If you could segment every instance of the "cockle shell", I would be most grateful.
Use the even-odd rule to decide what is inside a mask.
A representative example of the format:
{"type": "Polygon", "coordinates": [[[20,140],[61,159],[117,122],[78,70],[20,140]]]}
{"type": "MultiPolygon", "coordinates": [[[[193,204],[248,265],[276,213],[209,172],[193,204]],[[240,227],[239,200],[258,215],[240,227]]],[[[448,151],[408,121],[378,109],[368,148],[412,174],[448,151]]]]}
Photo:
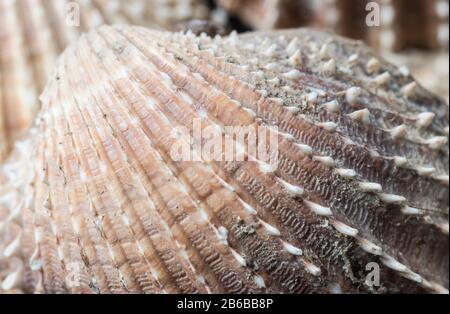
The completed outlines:
{"type": "MultiPolygon", "coordinates": [[[[15,250],[23,261],[23,267],[8,274],[4,290],[21,289],[26,292],[117,293],[261,293],[390,293],[429,292],[448,293],[448,111],[448,107],[395,67],[380,59],[361,44],[311,30],[298,30],[213,38],[180,33],[167,33],[126,26],[103,27],[86,35],[65,51],[41,99],[43,104],[35,137],[25,148],[32,151],[24,158],[23,165],[35,169],[18,176],[30,182],[15,188],[16,194],[27,196],[25,200],[9,197],[13,192],[4,192],[4,207],[19,209],[14,216],[22,219],[3,219],[4,231],[12,235],[3,238],[3,247],[9,247],[20,236],[20,247],[15,250]],[[275,166],[266,164],[250,150],[243,150],[247,161],[226,160],[220,150],[216,159],[205,160],[194,144],[195,160],[172,159],[171,150],[183,137],[176,132],[183,126],[191,135],[195,119],[201,119],[200,128],[214,127],[225,141],[228,137],[223,133],[229,125],[277,131],[279,161],[275,166]],[[380,66],[367,72],[376,57],[380,66]],[[19,233],[9,226],[14,222],[22,227],[19,233]]],[[[13,165],[1,172],[6,179],[16,173],[13,165]]],[[[240,139],[232,137],[237,147],[243,144],[240,139]]],[[[258,134],[258,142],[266,143],[258,134]]]]}
{"type": "Polygon", "coordinates": [[[200,7],[205,7],[205,1],[193,1],[119,0],[1,0],[0,5],[0,161],[4,159],[13,148],[14,142],[23,138],[31,126],[40,107],[37,97],[42,91],[54,66],[57,57],[69,43],[77,39],[81,33],[85,32],[102,24],[132,23],[162,29],[176,26],[176,22],[182,21],[180,17],[164,17],[160,8],[173,9],[177,12],[185,12],[184,19],[199,17],[204,17],[207,12],[200,14],[200,7]],[[157,12],[159,19],[146,16],[147,12],[157,12]]]}

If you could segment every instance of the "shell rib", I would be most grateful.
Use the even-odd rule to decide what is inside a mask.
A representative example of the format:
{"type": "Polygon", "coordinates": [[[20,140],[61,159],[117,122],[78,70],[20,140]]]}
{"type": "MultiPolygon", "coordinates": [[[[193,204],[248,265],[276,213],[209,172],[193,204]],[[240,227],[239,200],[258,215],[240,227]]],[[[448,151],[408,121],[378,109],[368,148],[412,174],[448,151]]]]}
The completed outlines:
{"type": "Polygon", "coordinates": [[[312,4],[310,1],[288,0],[218,0],[217,3],[232,14],[239,16],[245,24],[259,30],[268,30],[282,28],[297,27],[311,24],[314,18],[314,14],[312,10],[312,4]]]}
{"type": "MultiPolygon", "coordinates": [[[[405,98],[400,90],[413,79],[399,75],[398,69],[380,59],[380,68],[392,76],[382,87],[372,83],[376,76],[366,74],[366,63],[375,56],[362,45],[323,33],[305,30],[215,38],[178,33],[167,33],[126,26],[104,27],[87,34],[65,51],[42,97],[43,107],[33,144],[33,159],[28,161],[35,173],[28,186],[30,197],[21,211],[22,222],[21,247],[25,263],[23,288],[26,292],[167,293],[330,293],[337,290],[350,293],[448,292],[448,187],[437,177],[448,173],[448,146],[430,149],[426,139],[445,135],[448,119],[448,107],[421,88],[417,98],[405,98]],[[254,126],[263,131],[277,129],[278,159],[275,166],[258,159],[252,150],[243,149],[244,161],[228,160],[220,150],[213,160],[207,160],[195,144],[190,160],[177,160],[171,154],[174,145],[189,143],[180,130],[193,134],[197,119],[201,119],[200,129],[215,128],[225,142],[231,138],[224,133],[229,126],[254,126]],[[374,286],[366,281],[366,265],[377,262],[380,267],[381,286],[374,286]],[[436,116],[426,127],[417,127],[417,117],[432,110],[436,116]],[[404,138],[393,138],[388,130],[402,123],[408,128],[404,138]],[[301,51],[303,62],[295,68],[290,61],[292,46],[301,51]],[[323,63],[332,58],[336,61],[336,74],[323,73],[323,63]],[[349,115],[357,111],[371,112],[363,119],[352,119],[349,115]],[[417,168],[435,168],[435,173],[419,174],[417,168]],[[360,56],[350,69],[347,62],[357,52],[360,56]],[[336,128],[322,128],[320,123],[335,122],[336,128]],[[347,90],[359,88],[348,103],[347,90]],[[395,157],[407,158],[407,163],[397,166],[395,157]],[[330,112],[324,104],[337,101],[330,112]],[[297,70],[295,79],[283,74],[297,70]],[[270,48],[271,54],[258,54],[256,50],[266,51],[270,48]]],[[[245,144],[237,137],[230,140],[239,148],[245,144]]]]}
{"type": "Polygon", "coordinates": [[[448,50],[448,21],[449,4],[448,0],[430,0],[432,1],[418,0],[409,1],[403,0],[384,0],[379,2],[381,14],[381,27],[376,31],[369,34],[370,40],[374,45],[384,49],[397,50],[402,50],[413,47],[432,49],[444,49],[448,50]],[[406,11],[412,8],[414,8],[413,11],[406,11]]]}
{"type": "MultiPolygon", "coordinates": [[[[14,141],[22,139],[32,124],[39,109],[39,103],[37,97],[42,91],[56,60],[57,55],[65,48],[67,44],[77,38],[80,32],[99,25],[103,22],[103,18],[98,11],[89,4],[83,5],[80,11],[82,15],[82,27],[72,27],[66,24],[66,6],[69,1],[51,0],[45,1],[37,0],[9,0],[0,2],[0,121],[0,160],[2,160],[13,147],[14,141]]],[[[69,3],[77,3],[73,1],[69,3]]]]}
{"type": "Polygon", "coordinates": [[[177,24],[185,22],[194,19],[208,19],[210,16],[210,9],[207,0],[167,0],[157,1],[153,0],[151,1],[144,1],[144,6],[143,10],[144,12],[143,18],[147,20],[151,20],[161,28],[173,30],[177,24]]]}

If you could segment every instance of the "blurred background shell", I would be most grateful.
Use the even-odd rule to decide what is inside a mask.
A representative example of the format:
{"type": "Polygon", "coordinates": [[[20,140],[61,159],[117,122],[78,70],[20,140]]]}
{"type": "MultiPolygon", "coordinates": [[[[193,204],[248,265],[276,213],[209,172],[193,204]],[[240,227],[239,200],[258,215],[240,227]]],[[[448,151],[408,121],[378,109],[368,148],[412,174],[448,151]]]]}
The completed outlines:
{"type": "Polygon", "coordinates": [[[253,29],[260,30],[267,30],[297,27],[311,25],[315,18],[316,12],[313,11],[313,6],[311,1],[286,0],[218,0],[218,4],[225,9],[232,15],[238,15],[244,24],[253,29]]]}
{"type": "Polygon", "coordinates": [[[166,33],[128,26],[104,27],[89,33],[65,51],[42,97],[43,108],[34,140],[22,144],[23,153],[1,169],[0,176],[6,178],[2,197],[3,215],[3,262],[19,257],[25,262],[5,265],[3,291],[94,293],[226,292],[311,293],[379,293],[424,292],[448,293],[448,106],[420,86],[409,74],[390,64],[359,43],[315,31],[301,30],[211,37],[177,33],[166,33]],[[206,160],[175,160],[171,154],[173,145],[188,139],[173,131],[182,125],[192,135],[194,119],[202,119],[202,128],[213,127],[224,137],[224,126],[254,126],[265,131],[277,127],[279,163],[275,168],[247,152],[248,162],[206,160]],[[376,287],[366,281],[365,266],[377,262],[382,280],[376,287]]]}
{"type": "Polygon", "coordinates": [[[429,54],[408,53],[403,56],[394,55],[394,59],[404,65],[411,65],[411,70],[421,82],[448,100],[448,73],[440,66],[434,67],[442,57],[448,56],[447,52],[431,52],[438,50],[448,51],[448,0],[381,0],[375,1],[325,0],[144,0],[4,0],[0,5],[0,91],[0,162],[13,147],[15,141],[22,138],[32,124],[39,109],[38,96],[50,75],[56,59],[66,46],[82,33],[102,24],[135,24],[163,30],[191,30],[195,33],[226,34],[232,29],[239,31],[280,29],[304,26],[308,26],[331,31],[346,37],[363,40],[383,52],[410,49],[427,49],[429,54]],[[380,27],[367,27],[368,3],[379,4],[380,27]],[[415,62],[419,57],[431,61],[415,62]]]}
{"type": "MultiPolygon", "coordinates": [[[[34,271],[43,267],[41,259],[32,259],[35,263],[23,262],[20,258],[23,254],[34,257],[36,250],[29,237],[24,239],[22,231],[24,220],[29,228],[35,222],[36,214],[25,209],[31,209],[33,200],[22,196],[33,193],[25,183],[30,181],[29,174],[34,173],[30,159],[34,159],[29,130],[40,108],[39,96],[48,81],[59,81],[60,77],[54,71],[55,61],[68,44],[79,38],[80,34],[103,24],[136,24],[158,29],[191,31],[196,34],[204,32],[210,35],[227,33],[229,29],[235,28],[238,32],[308,26],[330,31],[347,37],[363,40],[396,64],[405,66],[398,68],[399,73],[409,79],[412,73],[420,83],[448,101],[448,0],[381,0],[377,1],[323,0],[213,0],[107,0],[0,0],[0,161],[5,159],[10,151],[15,148],[6,164],[0,167],[0,283],[0,292],[37,291],[52,291],[56,286],[45,287],[43,279],[34,271]],[[377,3],[380,9],[380,27],[366,27],[367,7],[368,3],[377,3]]],[[[426,112],[416,118],[426,124],[436,118],[441,122],[449,119],[444,110],[435,105],[443,103],[426,92],[427,96],[419,102],[422,109],[436,112],[426,112]]],[[[378,74],[374,81],[383,84],[391,79],[388,73],[377,72],[383,64],[378,57],[367,61],[366,69],[378,74]]],[[[443,137],[433,124],[432,131],[426,129],[427,145],[436,146],[448,137],[448,126],[443,137]]],[[[448,173],[448,168],[432,164],[421,167],[419,172],[423,175],[433,175],[434,171],[448,173]]],[[[264,48],[264,60],[277,52],[268,43],[272,43],[272,39],[256,43],[264,48]]],[[[234,44],[239,40],[234,32],[224,44],[231,44],[231,51],[227,50],[228,57],[232,60],[234,44]]],[[[420,287],[437,291],[443,286],[426,280],[420,287]]],[[[400,125],[392,131],[397,136],[403,136],[408,129],[400,125]]],[[[176,39],[196,45],[196,40],[179,35],[176,39]]],[[[448,229],[448,211],[446,224],[432,219],[431,223],[448,229]]],[[[326,49],[322,52],[316,50],[324,48],[312,45],[306,49],[327,55],[326,49]]],[[[345,69],[360,56],[352,55],[341,70],[345,69]]],[[[334,70],[336,61],[328,60],[326,67],[330,72],[334,70]]],[[[406,87],[407,93],[414,92],[418,87],[412,83],[406,87]]],[[[417,275],[404,269],[402,274],[418,280],[417,275]]],[[[115,284],[118,291],[124,291],[121,277],[115,284]]],[[[294,54],[291,62],[303,60],[305,56],[294,54]]],[[[424,213],[419,209],[410,208],[410,214],[417,215],[424,213]]],[[[400,265],[391,260],[386,260],[391,267],[401,269],[400,265]]],[[[258,286],[265,282],[261,277],[255,277],[258,286]]],[[[405,290],[418,288],[404,283],[405,290]]],[[[355,117],[364,117],[366,112],[359,112],[355,117]]],[[[255,70],[254,75],[260,77],[261,71],[255,70]]],[[[395,158],[396,162],[403,163],[404,159],[395,158]]],[[[336,104],[331,102],[327,107],[334,108],[336,104]]],[[[305,35],[304,39],[307,43],[311,39],[305,35]]],[[[423,220],[431,222],[426,214],[423,220]]],[[[291,251],[298,252],[292,247],[288,247],[291,251]]],[[[61,269],[51,269],[50,273],[61,269]]],[[[93,291],[86,289],[77,292],[93,291]]],[[[275,78],[270,84],[276,84],[275,78]]],[[[161,42],[168,43],[160,37],[161,42]]]]}

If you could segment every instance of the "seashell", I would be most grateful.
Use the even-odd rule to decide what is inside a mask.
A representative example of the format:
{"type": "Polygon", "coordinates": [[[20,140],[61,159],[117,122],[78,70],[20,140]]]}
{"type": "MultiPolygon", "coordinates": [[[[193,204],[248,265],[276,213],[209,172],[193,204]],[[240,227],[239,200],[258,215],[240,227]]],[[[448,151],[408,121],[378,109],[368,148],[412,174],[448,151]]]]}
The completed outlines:
{"type": "Polygon", "coordinates": [[[12,293],[17,293],[21,291],[23,282],[23,268],[22,261],[18,255],[21,245],[21,228],[14,223],[6,223],[8,216],[8,211],[5,207],[0,205],[0,285],[0,294],[5,291],[12,293]]]}
{"type": "Polygon", "coordinates": [[[186,23],[192,20],[200,19],[201,20],[209,20],[211,17],[211,12],[208,0],[117,0],[93,0],[94,6],[98,8],[106,19],[105,22],[109,24],[125,23],[127,24],[132,23],[158,29],[175,30],[180,23],[186,23]]]}
{"type": "MultiPolygon", "coordinates": [[[[391,79],[382,86],[373,86],[373,75],[367,74],[366,63],[375,56],[362,44],[307,29],[215,38],[162,32],[127,26],[104,26],[83,37],[63,53],[42,97],[41,122],[32,141],[25,148],[24,164],[34,169],[28,183],[19,188],[19,195],[31,196],[21,211],[21,255],[24,259],[22,290],[26,292],[115,293],[336,293],[387,293],[448,292],[448,187],[439,178],[448,173],[448,147],[430,149],[423,139],[446,135],[449,107],[424,89],[413,99],[404,97],[402,87],[413,80],[400,74],[397,68],[380,59],[381,68],[390,73],[391,79]],[[275,160],[259,155],[238,136],[231,137],[229,127],[257,127],[256,141],[271,152],[267,134],[276,134],[275,160]],[[204,155],[202,147],[207,142],[196,131],[216,131],[221,142],[230,141],[244,159],[226,158],[226,151],[218,150],[211,156],[204,155]],[[324,74],[314,55],[320,53],[312,44],[322,46],[329,42],[329,53],[339,69],[345,68],[350,55],[359,54],[359,60],[353,60],[352,73],[324,74]],[[298,49],[311,58],[305,59],[295,78],[283,76],[292,69],[287,48],[294,38],[298,49]],[[364,271],[369,263],[378,263],[380,271],[380,287],[369,284],[364,271]],[[257,54],[248,50],[248,44],[278,48],[273,55],[257,54]],[[435,118],[425,127],[416,126],[417,117],[432,110],[435,118]],[[390,131],[397,125],[404,125],[408,131],[400,138],[393,138],[390,131]],[[352,112],[370,112],[370,119],[363,121],[349,117],[352,112]],[[346,93],[352,87],[359,87],[358,97],[348,103],[346,93]],[[331,111],[321,106],[333,100],[338,100],[339,111],[331,111]],[[338,125],[333,133],[319,126],[327,121],[338,125]],[[434,168],[435,173],[419,174],[420,167],[434,168]],[[406,158],[408,163],[397,166],[396,157],[406,158]],[[315,102],[304,101],[312,93],[317,94],[315,102]],[[275,77],[280,79],[279,87],[269,83],[275,77]],[[264,67],[269,61],[276,65],[269,70],[264,67]],[[187,146],[187,154],[178,155],[187,146]],[[298,107],[297,113],[287,108],[298,107]]],[[[14,190],[4,192],[8,211],[14,202],[14,190]]],[[[8,274],[8,282],[16,282],[20,271],[8,274]]],[[[4,246],[10,247],[16,237],[11,237],[4,246]]]]}
{"type": "Polygon", "coordinates": [[[307,25],[312,23],[314,15],[310,1],[288,0],[218,0],[218,5],[229,11],[233,15],[238,15],[246,25],[258,30],[266,30],[297,27],[307,25]]]}
{"type": "Polygon", "coordinates": [[[211,37],[228,35],[230,32],[224,23],[213,21],[215,20],[205,20],[193,19],[195,20],[190,20],[184,23],[180,23],[177,30],[184,32],[191,32],[196,35],[200,35],[203,33],[211,37]]]}
{"type": "Polygon", "coordinates": [[[23,139],[34,121],[40,106],[37,95],[41,93],[51,73],[58,55],[62,52],[67,45],[77,39],[81,33],[85,32],[102,24],[116,24],[131,23],[149,26],[156,28],[176,28],[176,23],[189,18],[200,17],[206,18],[205,9],[205,1],[163,1],[129,0],[125,1],[111,0],[76,1],[62,0],[6,0],[0,2],[0,161],[4,159],[13,147],[15,141],[23,139]],[[157,6],[171,8],[177,15],[164,18],[157,6]],[[152,13],[154,8],[158,14],[159,19],[146,17],[144,7],[152,13]]]}
{"type": "Polygon", "coordinates": [[[352,0],[320,0],[316,1],[302,0],[218,0],[219,4],[233,15],[239,16],[244,23],[255,29],[264,30],[287,28],[303,26],[313,26],[332,31],[340,35],[350,38],[363,40],[377,49],[398,51],[413,48],[425,48],[431,50],[448,50],[449,34],[448,28],[449,16],[448,0],[416,0],[412,6],[411,1],[403,0],[379,0],[375,1],[363,0],[356,2],[352,0]]]}

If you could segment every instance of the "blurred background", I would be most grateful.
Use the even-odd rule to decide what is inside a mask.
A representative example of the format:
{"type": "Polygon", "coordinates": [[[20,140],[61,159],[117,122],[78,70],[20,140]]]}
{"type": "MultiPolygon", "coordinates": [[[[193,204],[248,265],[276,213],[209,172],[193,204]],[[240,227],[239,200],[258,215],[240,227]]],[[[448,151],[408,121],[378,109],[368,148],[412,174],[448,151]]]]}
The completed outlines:
{"type": "Polygon", "coordinates": [[[38,98],[51,74],[58,55],[82,34],[99,25],[123,23],[140,25],[156,29],[175,31],[191,31],[197,34],[204,32],[212,36],[225,35],[231,32],[264,31],[287,28],[308,27],[333,32],[343,36],[363,41],[378,51],[385,58],[411,72],[420,83],[447,101],[449,100],[449,19],[449,0],[220,0],[8,0],[0,0],[0,161],[7,155],[15,141],[23,137],[33,123],[39,108],[38,98]]]}
{"type": "Polygon", "coordinates": [[[449,102],[449,0],[379,0],[375,1],[363,0],[216,0],[209,3],[212,19],[223,23],[231,28],[239,31],[256,30],[266,30],[299,27],[309,27],[329,31],[346,37],[364,41],[378,51],[384,57],[398,66],[402,66],[413,74],[420,83],[449,102]]]}
{"type": "MultiPolygon", "coordinates": [[[[161,30],[178,31],[190,31],[196,34],[206,33],[212,36],[224,36],[232,32],[263,31],[288,28],[307,27],[336,33],[342,36],[364,41],[384,57],[414,76],[424,86],[449,102],[449,0],[225,0],[0,0],[0,163],[8,158],[19,161],[20,149],[14,155],[14,147],[19,140],[26,138],[40,108],[39,97],[52,74],[58,57],[70,43],[74,42],[83,33],[102,24],[133,24],[161,30]]],[[[0,283],[10,274],[16,274],[21,264],[21,260],[4,256],[5,248],[18,239],[20,228],[12,223],[7,235],[0,236],[0,283]]],[[[16,188],[9,185],[8,178],[0,173],[0,201],[6,202],[18,202],[19,198],[16,188]]],[[[13,214],[0,202],[0,232],[6,224],[1,224],[19,213],[14,206],[13,214]]],[[[18,162],[15,168],[8,168],[8,173],[28,171],[18,162]]]]}
{"type": "Polygon", "coordinates": [[[388,60],[409,70],[420,83],[449,102],[449,57],[448,53],[449,41],[449,0],[266,0],[125,0],[118,4],[111,4],[117,1],[109,1],[111,11],[121,6],[127,16],[134,18],[134,23],[169,30],[190,30],[198,34],[203,31],[211,35],[218,34],[223,35],[233,30],[240,32],[260,30],[259,31],[300,27],[309,27],[332,32],[342,36],[363,41],[377,50],[388,60]]]}

